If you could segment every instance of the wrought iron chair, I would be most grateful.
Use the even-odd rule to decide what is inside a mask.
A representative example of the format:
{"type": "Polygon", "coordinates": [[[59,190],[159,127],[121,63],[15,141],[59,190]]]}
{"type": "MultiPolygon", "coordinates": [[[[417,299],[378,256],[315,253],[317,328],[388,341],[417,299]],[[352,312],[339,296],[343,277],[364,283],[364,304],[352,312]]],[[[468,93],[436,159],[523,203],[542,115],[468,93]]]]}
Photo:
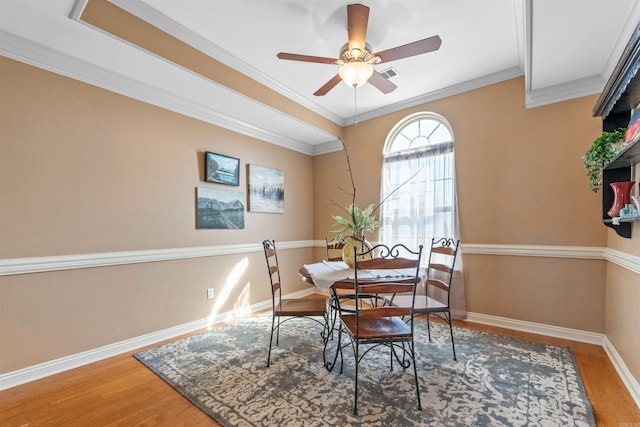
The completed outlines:
{"type": "Polygon", "coordinates": [[[276,346],[279,342],[279,333],[281,324],[289,320],[296,318],[307,318],[317,322],[323,326],[321,337],[326,340],[328,327],[327,310],[327,303],[325,297],[310,297],[295,299],[290,299],[282,298],[281,280],[276,247],[274,240],[263,240],[263,247],[266,260],[271,287],[272,299],[272,320],[267,366],[269,366],[274,332],[276,333],[276,346]],[[316,318],[321,316],[322,320],[316,318]]]}
{"type": "Polygon", "coordinates": [[[416,287],[419,282],[420,262],[423,246],[414,251],[401,244],[390,247],[379,244],[368,250],[361,252],[355,249],[356,266],[352,285],[355,292],[356,306],[349,306],[347,310],[343,310],[342,301],[339,307],[340,313],[340,327],[338,337],[338,342],[334,365],[340,353],[342,373],[343,356],[342,335],[346,334],[350,341],[345,346],[351,345],[355,359],[354,415],[358,410],[358,379],[360,364],[365,355],[378,346],[387,346],[391,353],[391,370],[394,357],[405,370],[413,363],[418,409],[421,409],[421,405],[414,344],[413,306],[401,307],[376,304],[372,306],[360,303],[360,295],[378,295],[402,293],[415,296],[416,287]],[[376,251],[378,258],[361,259],[360,255],[369,255],[376,251]],[[399,276],[399,269],[409,269],[402,272],[409,275],[399,276]],[[403,320],[404,316],[410,317],[408,323],[403,320]],[[361,352],[361,346],[367,347],[361,352]]]}
{"type": "MultiPolygon", "coordinates": [[[[431,340],[429,316],[434,315],[445,321],[449,326],[454,360],[457,360],[456,355],[451,317],[450,300],[452,281],[454,273],[454,267],[458,253],[459,241],[452,238],[436,237],[432,239],[429,255],[426,284],[421,290],[416,293],[414,305],[414,315],[426,314],[429,342],[431,340]],[[434,293],[429,297],[430,287],[434,293]],[[441,294],[438,299],[437,293],[441,294]]],[[[412,305],[412,297],[408,295],[394,295],[391,300],[392,305],[405,307],[412,305]]]]}
{"type": "Polygon", "coordinates": [[[332,239],[325,237],[327,256],[327,261],[343,261],[342,254],[342,250],[345,244],[345,240],[343,239],[338,240],[332,239]]]}

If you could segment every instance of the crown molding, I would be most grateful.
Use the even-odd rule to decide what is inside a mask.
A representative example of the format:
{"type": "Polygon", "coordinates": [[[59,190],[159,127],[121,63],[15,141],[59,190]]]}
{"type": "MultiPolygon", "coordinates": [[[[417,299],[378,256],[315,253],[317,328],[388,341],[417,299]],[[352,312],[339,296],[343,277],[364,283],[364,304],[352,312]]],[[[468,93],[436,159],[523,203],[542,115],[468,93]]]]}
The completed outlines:
{"type": "Polygon", "coordinates": [[[0,54],[9,58],[113,92],[218,126],[289,149],[309,155],[313,155],[313,145],[301,142],[260,128],[249,123],[233,118],[192,100],[151,85],[111,71],[11,33],[0,29],[0,38],[3,42],[0,46],[0,54]]]}
{"type": "Polygon", "coordinates": [[[194,48],[234,69],[312,111],[343,127],[343,119],[326,109],[293,91],[287,87],[264,73],[259,69],[251,65],[194,32],[143,2],[139,0],[109,0],[110,2],[131,14],[169,34],[194,48]]]}
{"type": "Polygon", "coordinates": [[[535,90],[528,90],[525,97],[526,107],[532,108],[559,102],[600,93],[604,87],[605,81],[601,74],[592,76],[557,85],[535,90]]]}
{"type": "MultiPolygon", "coordinates": [[[[522,76],[524,72],[518,67],[514,67],[464,82],[460,84],[454,85],[397,103],[381,108],[358,114],[357,121],[360,122],[424,104],[487,86],[514,78],[522,76]]],[[[345,120],[345,125],[351,125],[356,123],[356,117],[353,116],[345,120]]]]}
{"type": "Polygon", "coordinates": [[[320,144],[315,145],[313,151],[313,155],[320,155],[338,151],[342,151],[343,149],[342,143],[337,139],[330,141],[320,144]]]}

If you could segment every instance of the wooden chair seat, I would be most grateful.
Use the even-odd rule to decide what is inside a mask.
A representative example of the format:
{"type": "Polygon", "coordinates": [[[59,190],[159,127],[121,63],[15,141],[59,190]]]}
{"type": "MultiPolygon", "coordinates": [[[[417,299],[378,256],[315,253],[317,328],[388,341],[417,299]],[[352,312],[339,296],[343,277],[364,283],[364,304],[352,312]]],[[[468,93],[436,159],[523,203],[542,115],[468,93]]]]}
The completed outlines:
{"type": "Polygon", "coordinates": [[[321,297],[310,297],[312,298],[290,299],[282,299],[277,305],[275,309],[276,316],[322,316],[325,314],[326,306],[326,300],[321,297]]]}
{"type": "Polygon", "coordinates": [[[405,337],[407,338],[411,337],[411,330],[407,324],[402,319],[397,317],[379,318],[360,318],[358,328],[356,329],[355,315],[343,315],[341,318],[344,326],[352,337],[364,340],[378,340],[383,341],[387,339],[396,339],[405,337]]]}
{"type": "MultiPolygon", "coordinates": [[[[449,310],[448,305],[430,297],[423,295],[416,295],[414,310],[414,314],[425,314],[429,312],[445,312],[449,310]]],[[[402,306],[403,307],[411,305],[411,295],[396,295],[393,301],[394,305],[402,306]]]]}

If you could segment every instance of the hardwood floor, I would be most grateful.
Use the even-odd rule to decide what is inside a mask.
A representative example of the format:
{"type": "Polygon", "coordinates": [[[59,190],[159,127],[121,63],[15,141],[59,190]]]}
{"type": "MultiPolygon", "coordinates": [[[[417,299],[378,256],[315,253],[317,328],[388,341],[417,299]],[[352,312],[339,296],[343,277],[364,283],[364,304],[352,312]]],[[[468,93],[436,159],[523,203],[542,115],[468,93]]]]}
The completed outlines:
{"type": "MultiPolygon", "coordinates": [[[[128,353],[0,392],[0,425],[5,426],[214,426],[219,425],[161,379],[132,357],[132,353],[128,353]]],[[[455,325],[553,345],[570,347],[574,353],[598,426],[615,427],[640,427],[640,411],[622,382],[602,347],[597,346],[461,321],[455,325]]]]}

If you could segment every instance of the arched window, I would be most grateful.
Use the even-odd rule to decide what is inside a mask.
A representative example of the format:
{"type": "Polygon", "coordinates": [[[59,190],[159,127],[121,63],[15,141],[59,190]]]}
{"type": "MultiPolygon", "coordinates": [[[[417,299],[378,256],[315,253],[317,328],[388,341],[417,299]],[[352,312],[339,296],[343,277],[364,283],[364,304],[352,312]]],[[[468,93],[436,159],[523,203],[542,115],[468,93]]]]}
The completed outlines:
{"type": "Polygon", "coordinates": [[[386,200],[381,207],[381,218],[380,239],[386,243],[404,243],[413,247],[423,243],[427,247],[432,236],[458,237],[455,186],[454,149],[453,134],[449,123],[441,116],[434,113],[422,112],[408,116],[397,124],[390,133],[384,147],[384,157],[382,175],[382,200],[386,200]]]}
{"type": "MultiPolygon", "coordinates": [[[[379,236],[381,241],[387,244],[403,243],[410,247],[424,245],[425,255],[423,259],[427,259],[432,237],[447,237],[459,239],[459,233],[455,176],[454,143],[452,128],[444,117],[434,113],[420,112],[409,116],[400,121],[389,134],[385,143],[383,157],[382,180],[380,216],[381,224],[379,236]]],[[[454,318],[465,318],[466,314],[462,268],[462,256],[457,256],[451,291],[451,313],[454,318]]]]}

